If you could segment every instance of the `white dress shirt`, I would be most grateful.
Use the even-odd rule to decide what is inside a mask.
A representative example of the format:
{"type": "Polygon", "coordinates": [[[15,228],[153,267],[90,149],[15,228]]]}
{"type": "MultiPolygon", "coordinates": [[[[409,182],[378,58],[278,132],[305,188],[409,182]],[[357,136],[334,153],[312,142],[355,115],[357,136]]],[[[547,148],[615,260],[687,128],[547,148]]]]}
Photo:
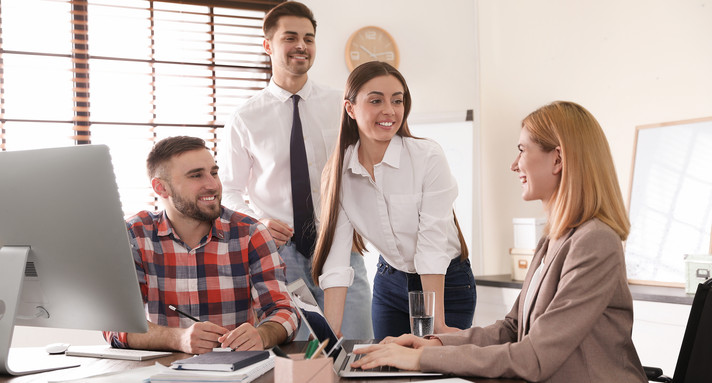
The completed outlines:
{"type": "MultiPolygon", "coordinates": [[[[226,142],[221,143],[218,159],[219,173],[223,186],[223,205],[257,219],[274,218],[293,226],[290,159],[290,139],[293,111],[292,94],[270,81],[269,85],[239,107],[226,124],[226,142]]],[[[334,147],[339,130],[343,95],[338,91],[322,87],[308,79],[303,88],[297,93],[301,98],[299,109],[302,125],[314,206],[319,210],[321,173],[334,147]]]]}
{"type": "Polygon", "coordinates": [[[443,150],[436,142],[426,139],[404,138],[396,135],[391,141],[381,162],[373,167],[375,181],[359,162],[357,153],[360,142],[346,149],[342,174],[341,203],[333,243],[319,279],[321,288],[349,286],[353,277],[353,270],[349,264],[353,229],[373,245],[390,265],[401,271],[422,274],[446,274],[450,261],[460,255],[460,247],[453,215],[453,204],[457,195],[457,184],[451,173],[443,150]]]}

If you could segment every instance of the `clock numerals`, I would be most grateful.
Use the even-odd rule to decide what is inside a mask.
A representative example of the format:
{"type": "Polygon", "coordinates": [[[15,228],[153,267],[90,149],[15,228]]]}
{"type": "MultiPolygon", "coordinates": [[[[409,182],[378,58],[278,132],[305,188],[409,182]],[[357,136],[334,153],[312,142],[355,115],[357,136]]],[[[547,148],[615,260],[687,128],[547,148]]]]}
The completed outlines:
{"type": "Polygon", "coordinates": [[[375,40],[377,37],[377,32],[373,30],[367,30],[369,31],[365,31],[364,35],[366,39],[371,40],[375,40]]]}
{"type": "Polygon", "coordinates": [[[351,59],[354,60],[360,60],[360,52],[358,51],[351,51],[350,54],[351,59]]]}
{"type": "Polygon", "coordinates": [[[390,51],[388,52],[384,52],[385,57],[384,59],[388,61],[394,61],[395,59],[395,57],[394,52],[390,51]]]}

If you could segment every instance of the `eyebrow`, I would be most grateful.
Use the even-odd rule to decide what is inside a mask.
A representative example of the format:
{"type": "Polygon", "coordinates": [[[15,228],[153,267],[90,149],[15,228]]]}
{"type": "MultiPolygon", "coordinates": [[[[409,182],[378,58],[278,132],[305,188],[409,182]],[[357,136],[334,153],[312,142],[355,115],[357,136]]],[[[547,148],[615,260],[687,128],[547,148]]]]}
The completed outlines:
{"type": "MultiPolygon", "coordinates": [[[[292,31],[285,31],[284,34],[289,35],[293,35],[298,36],[299,34],[298,32],[292,31]]],[[[315,37],[315,34],[313,33],[308,33],[304,36],[313,37],[315,37]]]]}
{"type": "MultiPolygon", "coordinates": [[[[184,174],[189,175],[202,172],[205,168],[196,168],[188,170],[188,171],[184,174]]],[[[219,170],[219,166],[216,165],[210,168],[211,171],[215,171],[219,170]]]]}
{"type": "MultiPolygon", "coordinates": [[[[377,95],[384,96],[384,93],[379,91],[372,91],[367,94],[368,95],[375,94],[377,95]]],[[[405,94],[403,93],[405,92],[396,92],[391,96],[401,95],[405,94]]]]}

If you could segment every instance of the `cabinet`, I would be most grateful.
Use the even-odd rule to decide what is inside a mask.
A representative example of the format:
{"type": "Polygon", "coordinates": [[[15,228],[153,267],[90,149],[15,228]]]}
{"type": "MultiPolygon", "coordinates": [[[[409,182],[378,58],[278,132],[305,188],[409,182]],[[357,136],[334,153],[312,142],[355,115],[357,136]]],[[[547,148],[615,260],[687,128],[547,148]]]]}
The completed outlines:
{"type": "MultiPolygon", "coordinates": [[[[643,365],[661,367],[667,376],[673,375],[680,347],[689,315],[691,306],[684,303],[677,303],[657,302],[637,299],[634,292],[634,321],[632,338],[643,365]]],[[[510,310],[520,291],[520,287],[507,287],[491,286],[481,277],[476,277],[478,282],[477,291],[477,303],[474,321],[474,326],[487,326],[504,317],[510,310]]]]}

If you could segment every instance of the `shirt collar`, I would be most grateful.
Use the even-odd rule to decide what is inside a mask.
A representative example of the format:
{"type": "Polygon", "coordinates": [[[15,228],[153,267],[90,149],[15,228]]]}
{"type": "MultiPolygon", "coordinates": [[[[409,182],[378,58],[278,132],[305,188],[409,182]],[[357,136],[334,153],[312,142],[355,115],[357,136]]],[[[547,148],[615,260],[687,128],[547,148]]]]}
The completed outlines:
{"type": "MultiPolygon", "coordinates": [[[[401,154],[403,147],[403,140],[401,136],[395,135],[391,140],[387,148],[381,163],[389,166],[398,169],[400,165],[401,154]]],[[[348,164],[347,165],[347,169],[351,170],[353,174],[360,174],[366,176],[370,176],[366,170],[361,164],[358,159],[358,149],[360,146],[360,139],[356,144],[351,146],[348,150],[352,153],[348,164]]]]}
{"type": "Polygon", "coordinates": [[[387,164],[392,167],[397,169],[400,165],[401,154],[403,147],[403,138],[399,135],[396,134],[391,140],[388,146],[383,158],[382,163],[387,164]]]}
{"type": "MultiPolygon", "coordinates": [[[[157,236],[161,237],[170,236],[177,237],[172,226],[165,210],[164,210],[158,219],[157,228],[157,236]]],[[[213,223],[210,231],[207,236],[218,239],[224,239],[226,230],[225,229],[225,225],[222,221],[220,216],[213,223]]]]}
{"type": "MultiPolygon", "coordinates": [[[[272,77],[268,85],[268,89],[280,102],[285,102],[291,98],[293,94],[277,85],[272,77]]],[[[313,89],[313,83],[308,77],[305,84],[297,93],[301,99],[308,100],[312,93],[313,89]]]]}

